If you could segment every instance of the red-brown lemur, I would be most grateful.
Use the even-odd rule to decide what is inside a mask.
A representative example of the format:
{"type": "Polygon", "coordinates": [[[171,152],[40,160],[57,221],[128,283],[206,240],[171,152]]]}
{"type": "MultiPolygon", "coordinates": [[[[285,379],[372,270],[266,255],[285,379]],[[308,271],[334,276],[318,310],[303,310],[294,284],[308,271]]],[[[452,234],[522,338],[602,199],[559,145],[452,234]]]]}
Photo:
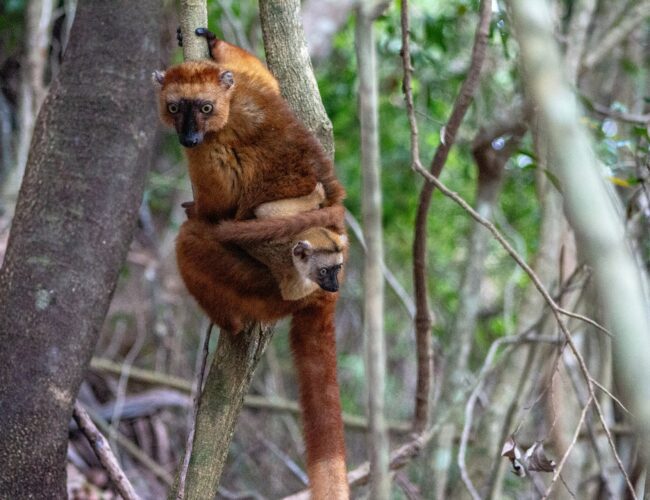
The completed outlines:
{"type": "Polygon", "coordinates": [[[284,300],[273,272],[244,249],[261,243],[284,242],[286,251],[300,258],[306,251],[294,239],[304,231],[324,230],[344,243],[334,249],[345,254],[344,210],[342,204],[344,190],[336,178],[332,164],[319,143],[295,116],[279,93],[279,84],[261,61],[244,50],[217,39],[206,29],[197,29],[197,35],[206,36],[213,61],[186,62],[154,75],[160,87],[160,109],[163,122],[175,128],[181,143],[185,146],[195,199],[187,208],[188,220],[181,226],[176,247],[179,270],[189,291],[218,326],[236,334],[252,321],[270,322],[291,314],[290,340],[298,376],[311,492],[313,499],[347,499],[349,495],[346,475],[344,438],[337,379],[334,314],[338,294],[318,288],[299,300],[284,300]],[[309,196],[319,187],[324,194],[316,209],[290,209],[286,216],[264,218],[264,204],[309,196]]]}

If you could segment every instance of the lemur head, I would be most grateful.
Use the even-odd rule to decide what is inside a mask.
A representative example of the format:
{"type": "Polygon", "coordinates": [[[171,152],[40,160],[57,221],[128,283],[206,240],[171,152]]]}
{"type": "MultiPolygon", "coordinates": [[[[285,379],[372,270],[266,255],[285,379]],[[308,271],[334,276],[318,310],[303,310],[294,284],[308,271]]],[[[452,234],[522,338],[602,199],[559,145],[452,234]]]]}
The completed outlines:
{"type": "Polygon", "coordinates": [[[317,284],[324,290],[335,293],[339,288],[338,275],[342,268],[344,259],[344,248],[347,244],[347,237],[327,231],[326,242],[314,242],[307,240],[299,240],[292,249],[292,256],[295,267],[301,276],[309,279],[317,284]]]}
{"type": "Polygon", "coordinates": [[[191,61],[174,66],[165,71],[157,71],[153,73],[153,81],[160,86],[159,98],[161,120],[167,125],[175,127],[180,143],[186,147],[193,147],[202,143],[206,133],[217,132],[223,128],[228,120],[232,92],[235,82],[231,71],[222,69],[215,63],[208,61],[191,61]]]}

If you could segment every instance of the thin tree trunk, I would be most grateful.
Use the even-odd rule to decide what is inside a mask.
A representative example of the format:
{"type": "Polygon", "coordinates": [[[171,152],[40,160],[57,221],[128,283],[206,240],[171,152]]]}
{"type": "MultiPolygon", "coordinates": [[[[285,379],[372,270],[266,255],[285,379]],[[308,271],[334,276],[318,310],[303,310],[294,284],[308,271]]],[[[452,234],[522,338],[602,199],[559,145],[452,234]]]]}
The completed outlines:
{"type": "Polygon", "coordinates": [[[221,331],[216,352],[200,399],[191,456],[186,479],[184,492],[178,491],[176,497],[191,500],[201,500],[215,497],[224,465],[227,458],[237,419],[249,388],[253,373],[272,336],[272,330],[258,325],[236,335],[225,331],[221,331]]]}
{"type": "Polygon", "coordinates": [[[208,26],[207,5],[206,0],[181,0],[181,4],[179,16],[180,27],[183,38],[183,54],[185,60],[194,60],[209,59],[208,45],[204,37],[199,37],[195,35],[195,30],[200,27],[207,28],[208,26]]]}
{"type": "Polygon", "coordinates": [[[0,498],[65,498],[67,428],[78,388],[89,362],[135,227],[157,121],[155,105],[149,82],[150,71],[158,62],[160,4],[152,0],[137,2],[119,0],[111,3],[81,4],[58,80],[53,83],[39,116],[0,279],[0,412],[2,419],[0,442],[0,498]]]}
{"type": "Polygon", "coordinates": [[[364,231],[367,250],[364,262],[364,322],[368,408],[370,431],[368,435],[370,454],[370,495],[372,499],[386,500],[390,497],[389,455],[389,446],[384,414],[386,352],[384,334],[384,284],[382,268],[383,258],[383,244],[378,118],[378,96],[375,39],[373,25],[377,13],[375,0],[369,0],[360,4],[357,10],[355,38],[357,64],[359,76],[358,103],[361,132],[362,208],[364,231]]]}

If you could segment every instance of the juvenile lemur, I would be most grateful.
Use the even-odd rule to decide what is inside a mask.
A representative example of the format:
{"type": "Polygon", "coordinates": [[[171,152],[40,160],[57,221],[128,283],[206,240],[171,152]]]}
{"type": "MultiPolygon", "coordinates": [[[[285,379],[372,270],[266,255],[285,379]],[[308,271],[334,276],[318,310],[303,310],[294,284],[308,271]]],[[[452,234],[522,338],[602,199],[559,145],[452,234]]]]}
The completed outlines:
{"type": "Polygon", "coordinates": [[[243,250],[242,244],[290,240],[307,229],[323,227],[337,235],[344,235],[343,189],[336,177],[331,162],[318,142],[295,116],[279,94],[277,81],[258,59],[241,49],[219,40],[206,30],[196,30],[208,39],[213,61],[186,62],[155,74],[160,87],[160,105],[162,121],[176,129],[181,143],[186,146],[190,177],[195,191],[195,202],[188,209],[188,220],[181,226],[176,247],[179,270],[189,291],[216,324],[229,331],[238,332],[250,321],[270,322],[291,314],[290,340],[298,375],[311,491],[314,499],[348,499],[343,429],[336,371],[334,313],[338,294],[319,289],[299,300],[284,300],[273,275],[266,266],[243,250]],[[322,208],[280,217],[254,219],[256,209],[266,203],[311,195],[318,182],[324,190],[322,208]]]}
{"type": "MultiPolygon", "coordinates": [[[[330,292],[337,292],[339,287],[338,276],[343,264],[347,247],[347,237],[321,227],[308,229],[290,239],[290,252],[282,242],[261,243],[243,246],[247,252],[268,266],[278,282],[282,296],[286,300],[298,300],[315,291],[319,287],[330,292]]],[[[256,218],[268,218],[286,216],[317,209],[325,199],[325,194],[322,186],[319,182],[313,192],[305,197],[286,199],[262,204],[255,209],[256,218]]]]}

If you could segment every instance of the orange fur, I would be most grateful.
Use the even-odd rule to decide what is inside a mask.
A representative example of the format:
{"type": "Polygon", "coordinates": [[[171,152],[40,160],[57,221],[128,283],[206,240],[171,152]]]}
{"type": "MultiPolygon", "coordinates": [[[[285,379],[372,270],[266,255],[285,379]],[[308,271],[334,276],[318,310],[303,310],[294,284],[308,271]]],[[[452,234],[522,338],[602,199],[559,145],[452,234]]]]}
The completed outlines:
{"type": "Polygon", "coordinates": [[[163,122],[178,126],[178,118],[166,110],[170,100],[183,96],[214,102],[214,111],[207,116],[196,116],[197,123],[205,133],[203,143],[186,151],[195,197],[193,206],[188,207],[189,220],[182,225],[177,241],[177,259],[180,272],[189,291],[216,324],[232,332],[238,332],[250,321],[269,322],[288,315],[293,315],[290,337],[300,384],[308,467],[313,499],[348,499],[343,430],[336,370],[334,311],[338,294],[319,290],[298,301],[282,300],[278,286],[268,268],[245,252],[238,244],[287,238],[313,227],[324,226],[340,234],[344,233],[343,189],[336,178],[332,164],[318,142],[294,115],[279,94],[277,82],[260,61],[238,48],[221,41],[211,42],[212,54],[216,62],[188,62],[168,69],[161,82],[160,105],[163,122]],[[312,192],[318,182],[322,183],[325,193],[323,208],[283,218],[253,219],[255,208],[263,203],[304,196],[312,192]],[[222,85],[225,70],[233,72],[234,86],[222,85]]]}

